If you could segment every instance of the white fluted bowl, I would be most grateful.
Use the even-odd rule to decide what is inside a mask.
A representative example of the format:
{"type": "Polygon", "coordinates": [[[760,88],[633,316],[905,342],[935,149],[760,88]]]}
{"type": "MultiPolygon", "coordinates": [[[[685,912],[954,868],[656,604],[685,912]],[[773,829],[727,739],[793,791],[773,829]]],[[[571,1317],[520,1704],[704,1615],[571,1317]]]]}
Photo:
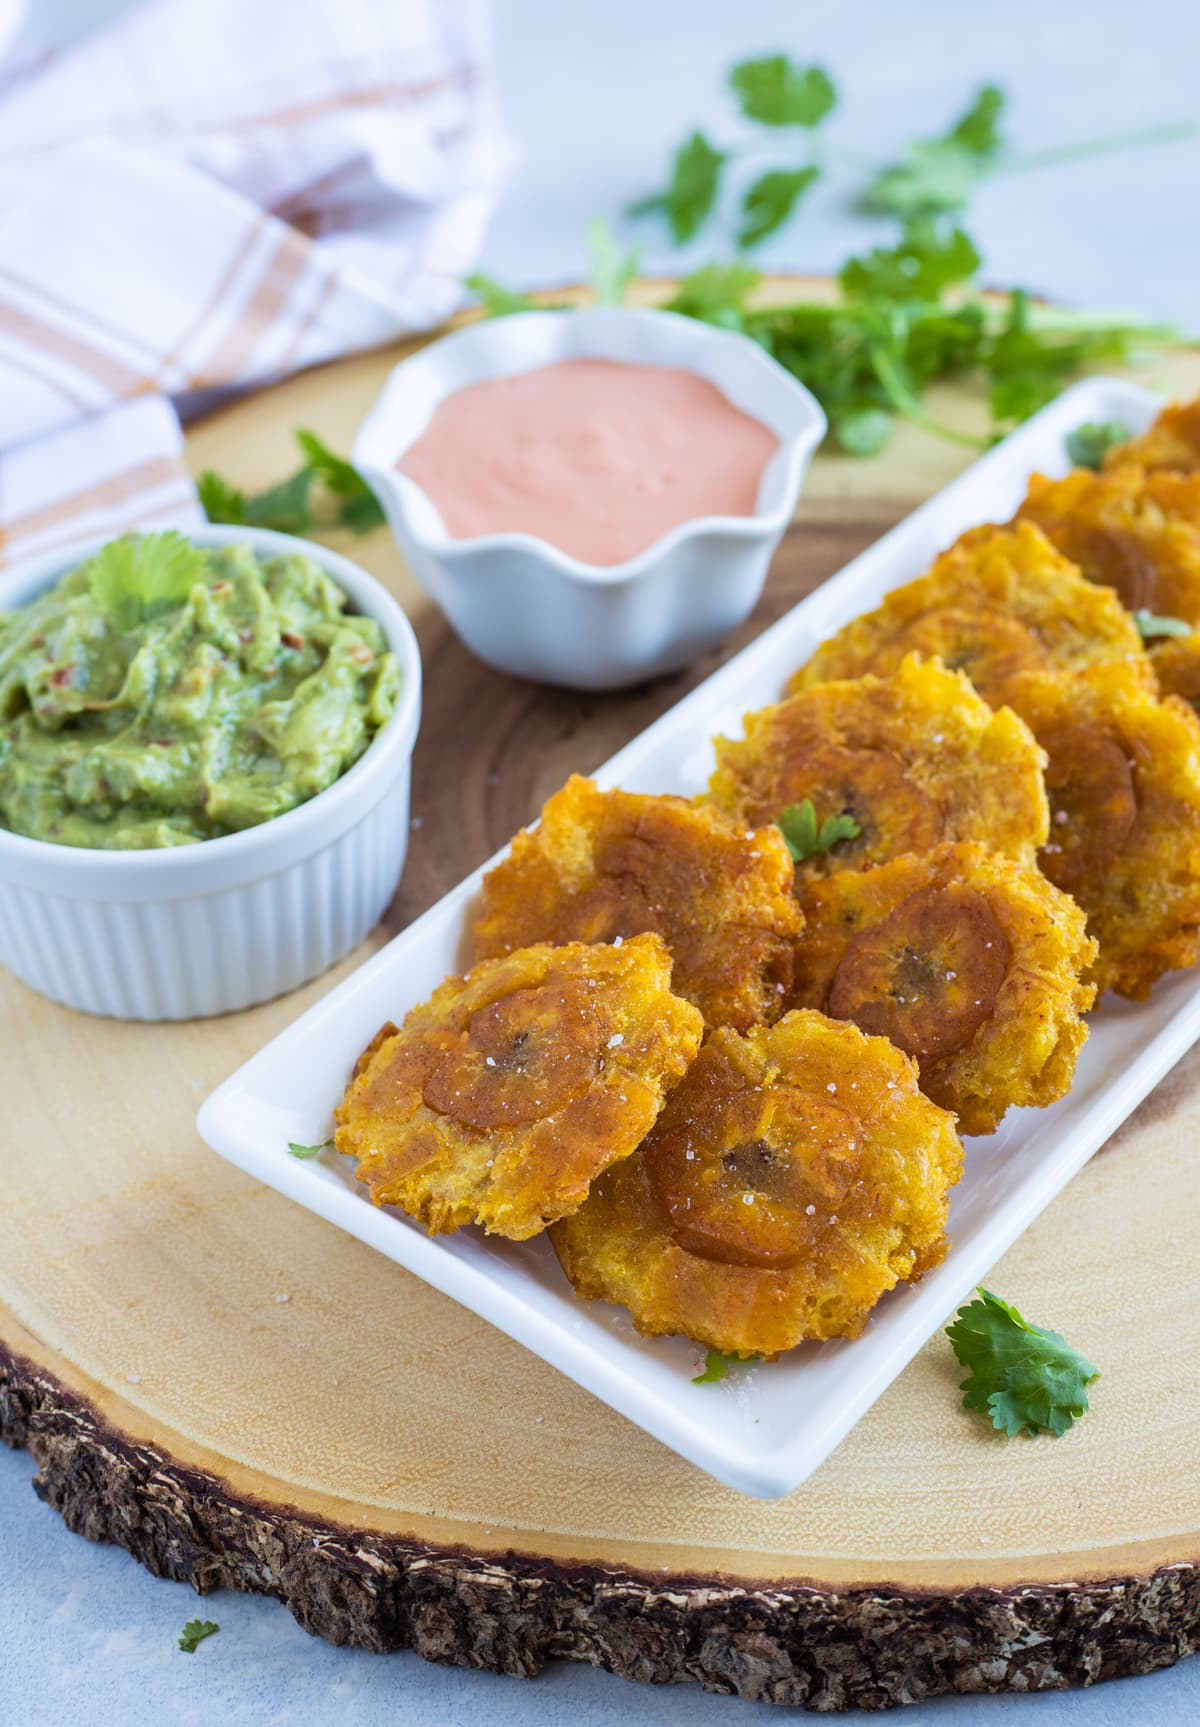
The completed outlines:
{"type": "MultiPolygon", "coordinates": [[[[0,831],[0,963],[32,988],[74,1009],[124,1019],[174,1021],[238,1010],[296,988],[342,959],[382,917],[399,883],[407,849],[411,758],[421,715],[421,664],[413,629],[396,601],[361,567],[318,544],[261,529],[203,526],[187,536],[201,546],[243,542],[264,556],[302,554],[314,558],[349,597],[354,609],[377,620],[401,666],[402,684],[396,711],[355,764],[330,787],[290,812],[238,833],[182,847],[139,851],[102,851],[54,844],[0,831]]],[[[105,543],[94,539],[6,573],[0,580],[0,610],[22,606],[105,543]]]]}
{"type": "Polygon", "coordinates": [[[666,311],[631,307],[596,307],[571,310],[526,312],[477,323],[456,331],[397,364],[355,439],[351,458],[376,491],[407,564],[473,653],[505,673],[582,689],[617,689],[681,667],[725,638],[750,612],[761,593],[772,555],[793,514],[809,461],[826,430],[826,418],[813,395],[750,338],[666,311]],[[395,464],[426,427],[440,400],[466,385],[580,357],[675,367],[706,377],[732,403],[773,431],[780,443],[762,475],[755,512],[747,516],[704,515],[674,527],[637,556],[610,567],[586,564],[531,534],[506,532],[453,540],[431,498],[395,464]]]}

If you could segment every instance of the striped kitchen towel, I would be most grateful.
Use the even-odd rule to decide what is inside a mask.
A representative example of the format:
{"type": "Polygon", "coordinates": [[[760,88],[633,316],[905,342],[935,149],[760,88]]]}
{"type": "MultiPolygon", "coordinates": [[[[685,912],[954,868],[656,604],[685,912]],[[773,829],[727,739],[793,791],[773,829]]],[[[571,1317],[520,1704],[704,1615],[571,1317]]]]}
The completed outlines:
{"type": "Polygon", "coordinates": [[[0,564],[49,551],[81,535],[201,519],[184,461],[176,402],[252,384],[437,323],[455,307],[511,155],[496,100],[485,0],[153,0],[108,31],[6,83],[0,62],[0,564]]]}

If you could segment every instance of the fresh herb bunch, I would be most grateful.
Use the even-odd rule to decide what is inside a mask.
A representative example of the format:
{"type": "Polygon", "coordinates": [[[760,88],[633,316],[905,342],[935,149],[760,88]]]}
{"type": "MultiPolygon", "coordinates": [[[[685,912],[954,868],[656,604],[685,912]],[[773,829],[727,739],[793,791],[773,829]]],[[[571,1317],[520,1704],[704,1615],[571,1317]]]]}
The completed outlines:
{"type": "MultiPolygon", "coordinates": [[[[981,255],[962,228],[926,213],[908,220],[897,244],[851,257],[838,273],[836,298],[827,302],[807,300],[780,307],[754,306],[762,274],[744,259],[703,265],[682,280],[666,309],[750,336],[813,392],[825,410],[837,445],[847,454],[866,457],[880,452],[893,433],[897,416],[970,449],[983,449],[1054,398],[1068,380],[1093,363],[1130,361],[1145,347],[1180,340],[1175,328],[1034,304],[1022,290],[1005,298],[985,297],[973,289],[981,255]],[[982,377],[993,417],[991,431],[979,437],[941,423],[922,403],[931,383],[968,374],[982,377]]],[[[621,259],[604,224],[590,225],[594,258],[609,299],[633,278],[636,254],[621,259]]],[[[535,303],[489,277],[473,276],[467,282],[491,317],[528,309],[535,303]]]]}
{"type": "MultiPolygon", "coordinates": [[[[751,128],[735,142],[715,143],[705,132],[693,129],[674,151],[665,186],[632,205],[628,214],[663,218],[677,244],[689,242],[729,203],[737,208],[737,243],[745,250],[759,244],[793,217],[838,154],[827,142],[828,122],[838,106],[838,91],[828,72],[817,64],[803,65],[780,53],[735,63],[725,80],[741,117],[751,128]],[[786,160],[763,167],[764,155],[786,154],[786,160]]],[[[966,109],[945,132],[909,144],[898,161],[876,171],[856,197],[857,208],[868,214],[894,217],[902,221],[961,213],[983,179],[1091,155],[1195,137],[1200,127],[1191,122],[1172,122],[1131,132],[1112,134],[1022,157],[1009,148],[1001,131],[1006,94],[990,83],[977,91],[966,109]]]]}
{"type": "Polygon", "coordinates": [[[1031,1324],[1012,1306],[981,1287],[978,1298],[959,1310],[947,1333],[960,1364],[971,1371],[961,1386],[965,1408],[989,1415],[994,1427],[1009,1437],[1047,1432],[1059,1437],[1089,1409],[1087,1388],[1099,1375],[1099,1370],[1055,1332],[1031,1324]]]}

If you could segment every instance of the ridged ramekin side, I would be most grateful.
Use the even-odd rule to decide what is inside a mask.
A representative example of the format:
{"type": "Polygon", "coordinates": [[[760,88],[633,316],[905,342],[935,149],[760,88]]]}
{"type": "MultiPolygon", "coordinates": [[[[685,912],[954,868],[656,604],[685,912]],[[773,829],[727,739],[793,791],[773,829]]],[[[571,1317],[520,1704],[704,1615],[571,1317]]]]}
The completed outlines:
{"type": "Polygon", "coordinates": [[[71,1008],[120,1019],[179,1020],[239,1010],[287,992],[314,978],[344,957],[383,916],[399,882],[407,848],[410,770],[406,759],[385,795],[328,845],[287,866],[242,884],[199,895],[128,902],[73,897],[10,885],[0,887],[0,963],[33,988],[71,1008]]]}

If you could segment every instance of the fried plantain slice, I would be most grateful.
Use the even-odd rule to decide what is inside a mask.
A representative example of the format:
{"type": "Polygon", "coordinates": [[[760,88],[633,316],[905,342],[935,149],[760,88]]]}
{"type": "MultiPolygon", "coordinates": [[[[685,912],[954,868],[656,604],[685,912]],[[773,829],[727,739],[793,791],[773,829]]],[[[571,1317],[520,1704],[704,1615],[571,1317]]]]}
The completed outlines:
{"type": "Polygon", "coordinates": [[[396,1204],[437,1234],[479,1222],[491,1233],[524,1240],[579,1206],[599,1172],[632,1153],[659,1115],[667,1089],[682,1076],[699,1046],[704,1028],[698,1010],[670,993],[670,958],[660,938],[646,933],[618,947],[582,944],[532,946],[475,966],[465,977],[451,977],[408,1014],[401,1029],[386,1025],[360,1059],[335,1116],[337,1149],[358,1159],[357,1175],[377,1205],[396,1204]]]}
{"type": "Polygon", "coordinates": [[[792,692],[826,680],[890,673],[912,651],[941,658],[948,667],[964,672],[982,698],[994,707],[1018,704],[1021,679],[1031,674],[1077,671],[1094,664],[1119,662],[1126,666],[1130,681],[1154,691],[1154,675],[1135,624],[1113,594],[1088,582],[1031,522],[1022,521],[1009,528],[989,525],[968,531],[937,559],[927,574],[890,593],[877,610],[849,623],[826,643],[794,675],[788,687],[792,692]]]}
{"type": "Polygon", "coordinates": [[[1153,641],[1148,646],[1149,656],[1157,677],[1160,692],[1163,696],[1174,695],[1181,697],[1195,708],[1200,706],[1200,630],[1193,630],[1188,635],[1168,637],[1153,641]]]}
{"type": "Polygon", "coordinates": [[[919,1064],[922,1090],[938,1104],[957,1113],[963,1133],[991,1133],[1010,1106],[1045,1105],[1066,1093],[1087,1031],[1081,1016],[1092,1005],[1096,987],[1081,976],[1096,957],[1096,943],[1086,934],[1084,914],[1075,902],[1027,864],[995,855],[977,843],[944,845],[928,855],[899,858],[863,874],[844,872],[810,884],[802,900],[808,922],[797,948],[796,1001],[886,1037],[919,1064]]]}
{"type": "Polygon", "coordinates": [[[801,920],[791,891],[792,865],[785,841],[774,827],[754,833],[682,798],[599,790],[592,782],[576,775],[546,803],[536,830],[516,836],[510,855],[486,875],[474,931],[476,957],[487,958],[539,940],[602,942],[650,931],[661,935],[672,953],[674,991],[699,1007],[709,1025],[730,1024],[743,1029],[754,1022],[779,1017],[791,982],[793,941],[801,920]]]}
{"type": "Polygon", "coordinates": [[[638,1330],[649,1335],[678,1334],[729,1353],[773,1356],[804,1340],[859,1335],[877,1299],[900,1280],[918,1277],[944,1257],[948,1189],[960,1178],[963,1154],[951,1117],[920,1093],[914,1064],[890,1044],[814,1012],[792,1011],[772,1027],[754,1027],[744,1038],[725,1028],[712,1034],[639,1152],[603,1175],[578,1213],[553,1226],[550,1239],[577,1294],[627,1305],[638,1330]]]}
{"type": "Polygon", "coordinates": [[[1098,987],[1143,1000],[1164,971],[1193,966],[1200,955],[1200,721],[1191,706],[1176,696],[1158,702],[1130,688],[1120,674],[1102,668],[1077,679],[1032,681],[1024,692],[1023,710],[1050,757],[1046,780],[1052,811],[1050,837],[1039,858],[1044,874],[1075,897],[1087,913],[1089,932],[1099,941],[1100,957],[1091,974],[1098,987]]]}
{"type": "Polygon", "coordinates": [[[1164,469],[1188,472],[1200,469],[1200,397],[1190,402],[1169,404],[1158,416],[1146,433],[1110,447],[1104,458],[1104,469],[1110,469],[1136,464],[1147,470],[1164,469]]]}
{"type": "Polygon", "coordinates": [[[745,716],[743,740],[715,739],[717,767],[709,785],[712,799],[738,821],[754,825],[775,820],[787,806],[811,800],[818,821],[835,814],[852,816],[859,833],[797,863],[797,885],[814,875],[869,867],[906,853],[925,852],[945,840],[984,839],[999,853],[1031,859],[1047,833],[1048,811],[1042,781],[1043,755],[1025,724],[1008,710],[993,712],[960,674],[912,653],[886,677],[866,676],[805,687],[782,703],[745,716]]]}
{"type": "Polygon", "coordinates": [[[1183,474],[1164,470],[1151,472],[1127,464],[1098,473],[1079,469],[1056,481],[1033,474],[1019,518],[1036,523],[1061,552],[1076,563],[1090,581],[1114,589],[1129,612],[1143,611],[1200,624],[1200,472],[1183,474]]]}

